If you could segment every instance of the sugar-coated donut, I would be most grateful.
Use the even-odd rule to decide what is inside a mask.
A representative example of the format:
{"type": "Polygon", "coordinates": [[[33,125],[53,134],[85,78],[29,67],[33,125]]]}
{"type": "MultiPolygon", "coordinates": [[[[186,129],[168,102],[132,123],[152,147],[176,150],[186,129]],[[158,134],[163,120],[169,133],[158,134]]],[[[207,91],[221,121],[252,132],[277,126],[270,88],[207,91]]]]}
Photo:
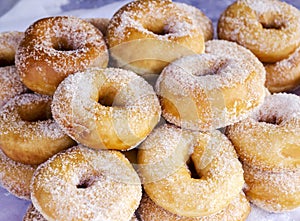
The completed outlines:
{"type": "Polygon", "coordinates": [[[0,148],[0,182],[1,186],[14,195],[19,198],[29,200],[30,198],[30,182],[32,178],[34,172],[37,166],[33,165],[27,165],[14,161],[6,156],[0,148]]]}
{"type": "Polygon", "coordinates": [[[159,74],[164,67],[174,60],[178,58],[186,55],[202,53],[204,50],[204,40],[203,33],[195,26],[193,21],[184,11],[180,9],[170,0],[161,1],[155,0],[137,0],[129,3],[116,12],[112,18],[108,27],[107,36],[107,40],[111,56],[114,61],[116,66],[131,70],[141,75],[154,74],[159,74]]]}
{"type": "Polygon", "coordinates": [[[267,211],[272,212],[284,212],[292,210],[300,206],[300,170],[289,171],[283,170],[279,172],[274,172],[259,168],[247,165],[247,163],[243,164],[244,173],[244,177],[246,182],[246,186],[244,190],[246,194],[248,199],[254,204],[259,207],[267,211]]]}
{"type": "Polygon", "coordinates": [[[15,54],[18,46],[20,42],[23,37],[24,33],[23,32],[13,31],[11,32],[4,32],[0,33],[0,67],[9,66],[14,64],[15,58],[15,54]]]}
{"type": "Polygon", "coordinates": [[[157,221],[161,220],[166,221],[221,221],[225,220],[232,221],[245,221],[248,216],[250,212],[250,205],[243,192],[241,192],[226,208],[222,210],[215,214],[209,216],[197,217],[187,217],[179,216],[168,211],[157,205],[145,194],[144,194],[139,207],[137,211],[138,215],[142,221],[157,221]]]}
{"type": "Polygon", "coordinates": [[[300,206],[300,151],[299,147],[300,127],[300,97],[296,95],[279,93],[267,96],[264,102],[250,117],[231,126],[226,129],[226,133],[233,144],[240,158],[244,165],[246,183],[247,187],[245,193],[252,202],[268,211],[279,212],[293,209],[300,206]]]}
{"type": "Polygon", "coordinates": [[[300,97],[293,94],[278,93],[266,97],[264,102],[250,117],[227,128],[227,135],[234,145],[238,153],[241,160],[248,163],[250,165],[268,170],[277,171],[282,169],[293,170],[300,168],[300,151],[299,147],[300,131],[300,97]]]}
{"type": "Polygon", "coordinates": [[[26,30],[25,35],[20,44],[16,53],[16,66],[23,82],[27,87],[36,92],[49,95],[52,95],[58,85],[65,77],[78,71],[82,71],[88,67],[106,67],[108,63],[108,52],[102,35],[100,31],[90,23],[76,17],[59,16],[40,19],[34,23],[26,30]]]}
{"type": "Polygon", "coordinates": [[[102,150],[96,150],[79,145],[57,154],[38,167],[32,180],[31,187],[31,197],[34,207],[49,221],[87,220],[85,221],[100,220],[115,221],[113,220],[126,221],[130,220],[138,206],[142,195],[141,184],[139,177],[129,162],[122,153],[116,151],[102,150]]]}
{"type": "Polygon", "coordinates": [[[233,41],[249,49],[263,62],[275,62],[287,58],[290,54],[296,50],[300,43],[300,13],[298,9],[284,2],[276,0],[238,0],[227,8],[220,17],[218,24],[218,38],[233,41]]]}
{"type": "Polygon", "coordinates": [[[126,150],[134,147],[144,140],[158,122],[160,118],[161,110],[158,99],[152,87],[141,77],[130,71],[114,68],[101,69],[97,68],[91,68],[83,72],[72,75],[65,79],[59,86],[53,97],[52,112],[54,118],[67,134],[80,143],[98,149],[111,149],[126,150]]]}
{"type": "Polygon", "coordinates": [[[27,91],[27,87],[22,83],[15,67],[16,66],[8,66],[4,67],[0,67],[0,88],[1,86],[0,95],[0,108],[9,100],[17,95],[24,93],[27,91]]]}
{"type": "Polygon", "coordinates": [[[269,91],[273,93],[279,92],[290,91],[300,85],[300,47],[298,47],[294,53],[290,54],[288,58],[278,61],[279,62],[265,64],[266,76],[266,82],[265,84],[269,91]]]}
{"type": "Polygon", "coordinates": [[[208,53],[204,54],[187,56],[177,60],[166,67],[159,76],[156,85],[156,91],[160,98],[164,118],[168,121],[183,128],[206,131],[223,127],[234,123],[247,117],[251,111],[260,105],[263,101],[265,94],[265,71],[262,65],[254,56],[251,52],[233,43],[226,43],[223,41],[212,41],[209,45],[208,53]],[[218,52],[213,46],[214,44],[222,46],[218,52]],[[226,56],[226,51],[231,51],[226,56]],[[244,59],[238,58],[245,55],[244,59]],[[242,52],[238,53],[240,47],[242,52]],[[234,56],[233,52],[237,52],[234,56]]]}
{"type": "Polygon", "coordinates": [[[184,10],[193,21],[195,26],[199,28],[203,33],[204,39],[206,41],[213,39],[214,33],[213,24],[211,20],[199,9],[193,6],[183,3],[174,3],[182,10],[184,10]]]}
{"type": "MultiPolygon", "coordinates": [[[[31,204],[30,204],[27,209],[26,213],[23,218],[23,221],[49,221],[47,220],[46,220],[38,210],[31,204]]],[[[134,214],[130,221],[138,221],[138,219],[136,218],[135,214],[134,214]]]]}
{"type": "Polygon", "coordinates": [[[0,111],[0,146],[5,154],[13,160],[26,164],[39,164],[45,161],[54,154],[75,144],[74,141],[65,134],[51,117],[51,104],[52,98],[45,95],[33,94],[23,94],[12,98],[9,102],[4,105],[0,111]]]}
{"type": "Polygon", "coordinates": [[[85,20],[89,22],[95,26],[96,28],[100,30],[104,37],[105,35],[106,37],[107,28],[110,21],[110,19],[104,18],[86,18],[85,20]]]}
{"type": "Polygon", "coordinates": [[[182,216],[195,217],[211,215],[227,207],[230,202],[240,194],[244,183],[242,166],[238,160],[233,147],[229,140],[220,132],[216,130],[207,133],[195,132],[178,128],[170,125],[163,125],[153,131],[145,141],[139,146],[138,159],[138,166],[144,189],[148,196],[158,205],[172,213],[182,216]],[[188,168],[187,164],[194,165],[196,175],[193,178],[192,170],[188,168]]]}

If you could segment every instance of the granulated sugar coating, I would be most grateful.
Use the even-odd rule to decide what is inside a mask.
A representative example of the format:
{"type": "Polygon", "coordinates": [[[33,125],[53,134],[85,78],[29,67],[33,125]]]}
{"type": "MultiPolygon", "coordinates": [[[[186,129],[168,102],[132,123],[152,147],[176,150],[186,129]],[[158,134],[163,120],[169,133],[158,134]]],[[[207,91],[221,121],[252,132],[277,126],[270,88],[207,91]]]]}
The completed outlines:
{"type": "Polygon", "coordinates": [[[7,101],[15,96],[25,92],[28,90],[25,85],[21,82],[19,75],[16,70],[15,66],[9,66],[5,67],[0,67],[0,83],[1,87],[0,96],[0,109],[7,101]]]}

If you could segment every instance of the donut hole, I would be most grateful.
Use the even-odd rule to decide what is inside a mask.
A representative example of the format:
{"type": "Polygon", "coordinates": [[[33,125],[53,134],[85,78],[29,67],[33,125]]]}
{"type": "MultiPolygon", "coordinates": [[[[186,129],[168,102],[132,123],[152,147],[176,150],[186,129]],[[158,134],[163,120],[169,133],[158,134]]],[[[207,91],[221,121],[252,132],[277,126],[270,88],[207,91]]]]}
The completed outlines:
{"type": "Polygon", "coordinates": [[[161,22],[159,21],[154,21],[154,22],[147,24],[144,25],[144,28],[148,31],[154,33],[156,35],[164,35],[169,34],[169,30],[165,27],[163,23],[159,24],[161,22]]]}
{"type": "Polygon", "coordinates": [[[281,124],[283,120],[279,117],[272,115],[268,116],[264,116],[259,119],[258,122],[263,122],[269,124],[277,125],[281,124]]]}
{"type": "Polygon", "coordinates": [[[96,180],[92,177],[87,177],[89,178],[85,178],[80,181],[79,184],[76,185],[76,188],[79,189],[86,189],[91,186],[92,186],[95,181],[96,180]]]}
{"type": "Polygon", "coordinates": [[[186,162],[188,163],[186,163],[191,175],[191,178],[195,179],[199,179],[201,178],[197,172],[195,165],[192,159],[193,158],[188,158],[190,159],[186,162]]]}
{"type": "Polygon", "coordinates": [[[273,15],[266,15],[265,17],[261,17],[259,20],[260,23],[264,29],[269,29],[280,30],[285,27],[285,23],[282,19],[275,15],[271,16],[273,15]],[[274,19],[275,18],[277,19],[274,19]]]}
{"type": "Polygon", "coordinates": [[[208,63],[203,65],[201,70],[198,72],[192,73],[196,76],[202,76],[213,75],[217,75],[221,74],[221,70],[224,69],[227,63],[225,60],[215,60],[217,61],[209,62],[208,63]]]}
{"type": "Polygon", "coordinates": [[[46,121],[50,119],[52,120],[52,116],[50,103],[37,103],[39,104],[34,104],[22,106],[23,107],[18,108],[18,113],[22,121],[31,122],[46,121]]]}
{"type": "Polygon", "coordinates": [[[0,67],[4,67],[14,65],[14,61],[12,58],[11,60],[9,59],[0,58],[0,67]]]}
{"type": "Polygon", "coordinates": [[[115,99],[118,92],[118,91],[115,87],[110,86],[102,88],[99,94],[98,101],[98,103],[102,105],[103,106],[107,107],[124,106],[116,99],[115,99]]]}
{"type": "Polygon", "coordinates": [[[281,30],[283,26],[281,25],[279,25],[275,23],[261,23],[261,25],[262,25],[264,29],[272,29],[281,30]]]}
{"type": "Polygon", "coordinates": [[[53,48],[58,51],[73,51],[79,48],[76,47],[72,44],[70,43],[73,42],[68,39],[61,37],[62,38],[58,38],[53,41],[53,48]]]}

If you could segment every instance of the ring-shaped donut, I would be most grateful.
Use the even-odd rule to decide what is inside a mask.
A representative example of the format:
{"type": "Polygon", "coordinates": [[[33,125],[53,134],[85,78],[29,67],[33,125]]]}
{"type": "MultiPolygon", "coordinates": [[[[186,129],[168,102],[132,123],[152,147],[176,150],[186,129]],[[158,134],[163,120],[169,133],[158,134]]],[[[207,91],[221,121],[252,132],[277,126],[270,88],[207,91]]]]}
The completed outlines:
{"type": "Polygon", "coordinates": [[[204,54],[187,56],[177,60],[166,67],[160,75],[156,83],[156,91],[160,99],[164,118],[168,121],[180,127],[188,129],[206,131],[227,126],[247,117],[251,112],[262,103],[265,95],[265,89],[264,85],[265,73],[260,71],[262,69],[255,69],[256,65],[241,59],[236,58],[230,55],[226,56],[222,55],[218,51],[217,55],[211,54],[204,54]]]}
{"type": "Polygon", "coordinates": [[[147,194],[156,204],[173,213],[182,216],[195,217],[211,215],[218,212],[226,207],[241,191],[244,183],[242,166],[237,157],[232,145],[225,135],[218,131],[212,131],[207,133],[195,132],[185,130],[169,125],[163,125],[153,131],[145,141],[139,146],[138,159],[138,166],[144,189],[147,194]],[[187,165],[187,163],[194,165],[197,176],[193,177],[192,171],[187,165]]]}
{"type": "Polygon", "coordinates": [[[66,78],[59,86],[53,97],[52,112],[54,118],[64,131],[75,140],[87,146],[98,149],[110,149],[125,150],[133,148],[145,139],[159,121],[161,110],[158,99],[152,87],[141,77],[130,71],[115,68],[99,69],[94,67],[83,72],[77,73],[66,78]]]}
{"type": "Polygon", "coordinates": [[[300,41],[300,20],[299,22],[300,13],[298,9],[287,3],[276,0],[238,0],[228,7],[219,18],[218,27],[218,38],[233,41],[249,49],[263,62],[276,62],[286,58],[298,48],[300,41]]]}
{"type": "Polygon", "coordinates": [[[39,166],[34,174],[31,185],[31,198],[34,206],[48,221],[95,220],[114,220],[127,221],[131,219],[139,204],[142,194],[141,182],[133,167],[123,154],[117,151],[101,150],[97,150],[79,145],[57,154],[44,163],[39,166]]]}
{"type": "Polygon", "coordinates": [[[171,62],[178,58],[186,55],[202,53],[204,50],[204,39],[202,31],[195,26],[192,19],[181,9],[178,8],[175,3],[169,0],[165,1],[149,0],[133,1],[122,7],[112,18],[108,27],[107,36],[107,40],[111,56],[114,61],[115,66],[131,70],[141,75],[152,74],[156,75],[160,73],[163,68],[171,62]]]}
{"type": "Polygon", "coordinates": [[[43,162],[56,153],[62,150],[74,145],[75,142],[62,131],[59,126],[51,117],[51,109],[50,109],[52,98],[46,95],[32,94],[22,94],[13,98],[7,103],[4,105],[0,111],[0,145],[4,153],[10,158],[18,162],[35,165],[43,162]]]}
{"type": "Polygon", "coordinates": [[[29,89],[42,94],[52,95],[56,89],[58,85],[65,77],[78,71],[82,71],[89,67],[106,67],[108,62],[108,52],[102,35],[100,31],[90,23],[78,18],[69,16],[58,16],[40,19],[27,28],[25,35],[20,44],[16,53],[16,66],[23,82],[29,89]]]}

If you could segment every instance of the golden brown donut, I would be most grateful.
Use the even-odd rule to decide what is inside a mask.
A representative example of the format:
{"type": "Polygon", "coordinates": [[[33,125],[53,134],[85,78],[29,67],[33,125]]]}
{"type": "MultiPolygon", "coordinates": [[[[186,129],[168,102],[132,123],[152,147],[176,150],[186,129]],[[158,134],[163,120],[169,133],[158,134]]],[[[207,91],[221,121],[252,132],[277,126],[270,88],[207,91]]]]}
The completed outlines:
{"type": "Polygon", "coordinates": [[[140,179],[128,160],[119,151],[96,150],[79,145],[69,149],[54,156],[37,168],[31,183],[31,197],[34,207],[49,221],[53,221],[86,220],[90,221],[95,220],[126,221],[130,220],[138,206],[142,195],[140,179]]]}
{"type": "Polygon", "coordinates": [[[15,54],[18,46],[20,42],[23,37],[24,33],[23,32],[13,31],[11,32],[4,32],[0,33],[0,67],[9,66],[14,64],[15,58],[15,54]]]}
{"type": "Polygon", "coordinates": [[[108,149],[127,150],[136,146],[145,139],[159,121],[161,110],[158,99],[152,87],[141,77],[130,71],[114,68],[101,69],[97,68],[91,68],[83,72],[77,73],[66,78],[59,86],[53,97],[52,112],[54,118],[64,131],[75,140],[87,146],[99,149],[108,149]]]}
{"type": "Polygon", "coordinates": [[[33,165],[27,165],[14,161],[6,156],[2,151],[0,148],[0,182],[1,186],[5,188],[8,191],[17,197],[23,199],[30,200],[30,182],[34,172],[37,166],[33,165]]]}
{"type": "Polygon", "coordinates": [[[156,91],[160,99],[164,118],[168,121],[180,127],[195,130],[207,131],[227,126],[247,117],[250,113],[262,103],[266,92],[264,85],[265,81],[265,71],[263,66],[251,52],[237,44],[224,41],[215,40],[206,42],[207,48],[206,54],[188,56],[177,60],[166,67],[159,76],[156,85],[156,91]]]}
{"type": "Polygon", "coordinates": [[[297,49],[300,43],[300,20],[299,22],[300,13],[298,9],[284,2],[276,0],[238,0],[228,7],[221,15],[218,24],[218,38],[233,41],[249,49],[263,62],[276,62],[286,58],[297,49]]]}
{"type": "Polygon", "coordinates": [[[291,54],[287,58],[274,63],[269,63],[265,64],[266,74],[267,72],[266,78],[266,82],[265,84],[269,91],[273,93],[288,91],[289,91],[299,86],[300,82],[300,47],[299,47],[291,54]]]}
{"type": "Polygon", "coordinates": [[[110,21],[110,19],[106,18],[85,18],[87,19],[83,19],[91,23],[92,24],[98,29],[102,32],[103,36],[106,36],[107,28],[110,21]]]}
{"type": "Polygon", "coordinates": [[[292,210],[300,206],[300,169],[292,171],[282,170],[278,172],[269,171],[262,168],[256,168],[245,163],[243,164],[245,183],[246,181],[246,186],[244,190],[248,199],[254,204],[263,209],[270,212],[284,212],[292,210]]]}
{"type": "Polygon", "coordinates": [[[108,52],[101,32],[91,24],[81,19],[74,17],[59,16],[55,17],[50,17],[41,19],[32,24],[25,32],[25,36],[21,42],[16,54],[16,66],[23,82],[28,88],[36,92],[49,95],[53,94],[59,84],[65,77],[78,71],[82,71],[89,67],[106,67],[108,62],[108,52]]]}
{"type": "Polygon", "coordinates": [[[148,196],[158,205],[174,214],[191,217],[207,216],[218,212],[227,207],[229,203],[239,195],[244,184],[243,173],[242,167],[237,158],[236,154],[232,145],[225,135],[216,130],[207,133],[195,132],[178,128],[177,127],[166,124],[154,130],[144,142],[139,146],[138,159],[139,173],[142,179],[144,189],[148,196]],[[191,173],[191,165],[194,166],[196,175],[191,173]]]}
{"type": "Polygon", "coordinates": [[[221,221],[225,220],[236,221],[245,221],[248,216],[251,210],[250,205],[243,192],[241,192],[226,208],[218,212],[218,213],[207,216],[199,217],[187,217],[179,216],[168,211],[157,205],[145,194],[144,194],[139,207],[137,211],[138,215],[142,221],[162,221],[160,220],[167,221],[221,221]]]}
{"type": "Polygon", "coordinates": [[[204,50],[204,42],[203,33],[195,26],[193,21],[184,11],[180,9],[170,0],[163,1],[153,0],[138,0],[129,3],[118,10],[112,18],[108,27],[107,36],[107,40],[111,56],[114,61],[116,66],[131,70],[141,75],[153,74],[156,75],[160,73],[163,68],[171,62],[178,58],[186,55],[202,53],[204,50]]]}
{"type": "Polygon", "coordinates": [[[300,97],[293,94],[277,93],[266,97],[264,102],[250,117],[227,128],[227,135],[234,145],[238,153],[241,160],[246,163],[255,167],[273,171],[281,171],[282,168],[291,171],[300,168],[300,152],[298,142],[300,135],[300,97]]]}
{"type": "Polygon", "coordinates": [[[294,209],[300,205],[300,151],[299,147],[300,127],[300,99],[297,95],[280,93],[267,96],[264,102],[250,117],[227,128],[226,133],[233,144],[240,158],[244,165],[246,185],[247,183],[246,194],[253,203],[269,211],[278,212],[294,209]]]}
{"type": "Polygon", "coordinates": [[[186,13],[187,13],[190,18],[192,18],[193,21],[195,26],[199,28],[203,33],[204,39],[204,41],[207,41],[213,39],[214,33],[213,24],[211,20],[199,9],[191,5],[190,5],[183,3],[175,3],[178,7],[186,13]]]}
{"type": "Polygon", "coordinates": [[[39,164],[45,161],[54,154],[62,150],[74,145],[74,141],[65,134],[51,117],[51,112],[50,107],[52,98],[44,95],[34,94],[22,94],[11,99],[0,111],[0,146],[5,154],[10,158],[18,162],[26,164],[39,164]]]}
{"type": "Polygon", "coordinates": [[[9,100],[17,95],[24,93],[28,90],[25,85],[21,81],[16,69],[15,66],[8,66],[4,67],[0,67],[0,88],[1,86],[0,95],[0,108],[9,100]]]}

